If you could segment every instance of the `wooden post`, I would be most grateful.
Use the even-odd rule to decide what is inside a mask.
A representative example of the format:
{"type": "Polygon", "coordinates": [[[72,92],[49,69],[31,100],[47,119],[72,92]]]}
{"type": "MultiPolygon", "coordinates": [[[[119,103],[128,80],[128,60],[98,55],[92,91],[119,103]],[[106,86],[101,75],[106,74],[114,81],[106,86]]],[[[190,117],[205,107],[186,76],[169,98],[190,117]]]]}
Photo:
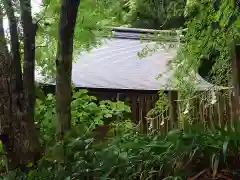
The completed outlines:
{"type": "Polygon", "coordinates": [[[147,130],[149,130],[150,124],[153,124],[153,120],[148,119],[147,116],[151,109],[152,109],[151,105],[152,107],[152,95],[148,95],[150,94],[146,95],[145,99],[146,97],[146,119],[145,117],[148,128],[147,130]]]}
{"type": "Polygon", "coordinates": [[[230,117],[231,121],[231,128],[233,128],[233,122],[235,121],[236,117],[236,109],[234,101],[235,102],[234,100],[233,93],[230,89],[229,94],[229,99],[230,113],[231,119],[230,117]]]}
{"type": "Polygon", "coordinates": [[[169,94],[169,124],[170,124],[169,128],[177,128],[178,126],[178,108],[177,103],[178,95],[177,91],[169,91],[168,96],[169,94]]]}
{"type": "Polygon", "coordinates": [[[146,107],[147,107],[146,99],[146,95],[143,95],[142,98],[142,111],[143,109],[142,113],[143,119],[142,118],[143,126],[143,131],[146,135],[148,132],[148,124],[146,116],[147,118],[147,111],[146,107]]]}
{"type": "Polygon", "coordinates": [[[231,49],[232,51],[232,73],[233,89],[233,93],[235,101],[234,102],[236,110],[236,117],[239,121],[239,104],[240,86],[240,46],[239,44],[237,45],[233,42],[231,49]]]}
{"type": "Polygon", "coordinates": [[[199,102],[199,110],[198,108],[199,112],[199,121],[200,123],[204,123],[204,117],[203,104],[204,104],[203,99],[202,101],[203,96],[201,93],[198,98],[199,102]]]}
{"type": "Polygon", "coordinates": [[[147,123],[146,118],[145,101],[145,97],[144,95],[140,95],[139,98],[139,103],[140,113],[140,117],[139,119],[141,132],[146,134],[147,132],[148,127],[146,121],[147,123]]]}
{"type": "Polygon", "coordinates": [[[201,105],[201,98],[199,97],[201,93],[200,92],[196,92],[196,98],[194,99],[195,103],[194,101],[195,108],[195,112],[194,123],[197,123],[201,122],[201,113],[200,109],[201,105]]]}
{"type": "MultiPolygon", "coordinates": [[[[120,93],[117,93],[116,96],[116,101],[118,102],[120,99],[120,93]]],[[[117,123],[118,121],[119,123],[120,118],[118,115],[116,118],[117,123]]]]}
{"type": "Polygon", "coordinates": [[[228,94],[229,92],[228,91],[224,91],[224,100],[225,110],[224,119],[226,123],[226,127],[229,131],[231,128],[231,111],[229,103],[230,100],[228,94]]]}
{"type": "Polygon", "coordinates": [[[130,96],[131,100],[131,107],[132,115],[132,119],[134,123],[138,124],[138,117],[137,113],[138,115],[137,107],[138,105],[137,100],[137,96],[138,95],[134,94],[130,96]]]}
{"type": "Polygon", "coordinates": [[[225,127],[224,116],[224,109],[223,94],[220,92],[217,93],[218,103],[218,122],[221,128],[224,128],[225,127]]]}

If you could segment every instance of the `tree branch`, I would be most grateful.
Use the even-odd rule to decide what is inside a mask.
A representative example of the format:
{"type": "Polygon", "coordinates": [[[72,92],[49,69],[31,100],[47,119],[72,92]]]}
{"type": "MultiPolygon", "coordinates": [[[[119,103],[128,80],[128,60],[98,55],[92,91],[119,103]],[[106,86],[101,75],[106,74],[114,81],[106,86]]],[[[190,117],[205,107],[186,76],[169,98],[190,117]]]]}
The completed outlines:
{"type": "Polygon", "coordinates": [[[39,22],[43,20],[45,16],[47,9],[50,3],[50,0],[48,0],[47,5],[46,3],[45,8],[42,15],[36,22],[37,26],[39,23],[39,22]]]}

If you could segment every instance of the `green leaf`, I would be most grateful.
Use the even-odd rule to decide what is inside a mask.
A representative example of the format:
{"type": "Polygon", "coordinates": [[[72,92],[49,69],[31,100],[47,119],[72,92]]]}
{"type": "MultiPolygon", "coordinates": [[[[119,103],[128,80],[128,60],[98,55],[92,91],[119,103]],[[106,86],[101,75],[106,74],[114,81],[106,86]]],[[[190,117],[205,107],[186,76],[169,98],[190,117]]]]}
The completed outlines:
{"type": "Polygon", "coordinates": [[[212,172],[213,170],[212,174],[213,178],[215,178],[217,174],[219,163],[219,156],[216,154],[215,153],[212,157],[212,172]]]}
{"type": "Polygon", "coordinates": [[[226,162],[227,153],[228,145],[228,141],[225,141],[223,145],[223,150],[224,162],[226,162]]]}
{"type": "Polygon", "coordinates": [[[104,117],[108,118],[112,117],[112,114],[108,113],[109,114],[105,114],[104,117]]]}
{"type": "Polygon", "coordinates": [[[179,138],[182,134],[182,130],[178,129],[174,129],[170,131],[169,131],[167,135],[167,140],[171,140],[170,141],[179,139],[179,138]]]}
{"type": "Polygon", "coordinates": [[[1,152],[5,151],[3,149],[3,145],[1,139],[0,142],[0,152],[1,152]]]}

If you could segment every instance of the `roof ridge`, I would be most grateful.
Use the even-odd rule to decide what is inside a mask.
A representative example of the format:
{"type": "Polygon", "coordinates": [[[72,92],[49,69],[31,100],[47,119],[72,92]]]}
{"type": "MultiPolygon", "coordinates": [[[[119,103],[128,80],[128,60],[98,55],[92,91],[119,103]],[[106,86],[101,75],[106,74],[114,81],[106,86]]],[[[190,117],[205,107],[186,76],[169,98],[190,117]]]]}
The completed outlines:
{"type": "Polygon", "coordinates": [[[116,27],[108,27],[106,28],[112,31],[112,35],[111,38],[127,39],[146,40],[163,41],[167,41],[178,42],[181,34],[183,34],[181,33],[187,29],[179,30],[164,30],[146,29],[134,28],[116,27]]]}
{"type": "Polygon", "coordinates": [[[164,30],[148,29],[137,28],[121,27],[108,27],[106,28],[116,32],[134,33],[143,34],[149,34],[164,33],[169,33],[173,35],[177,35],[183,31],[187,30],[186,29],[180,30],[164,30]]]}

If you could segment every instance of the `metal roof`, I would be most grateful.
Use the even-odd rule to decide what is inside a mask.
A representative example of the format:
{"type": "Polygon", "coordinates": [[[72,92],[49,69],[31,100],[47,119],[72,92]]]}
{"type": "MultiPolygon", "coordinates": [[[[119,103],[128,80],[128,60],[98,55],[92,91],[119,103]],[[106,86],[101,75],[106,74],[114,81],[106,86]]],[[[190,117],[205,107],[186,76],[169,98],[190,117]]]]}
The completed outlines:
{"type": "MultiPolygon", "coordinates": [[[[173,72],[168,65],[169,61],[175,57],[177,52],[177,47],[173,48],[164,48],[158,45],[160,42],[148,41],[141,42],[139,34],[134,32],[115,32],[113,38],[109,39],[103,39],[101,46],[93,49],[89,52],[83,52],[78,56],[73,64],[72,75],[72,80],[76,87],[89,88],[125,89],[142,90],[168,90],[175,89],[171,84],[171,79],[173,79],[173,72]],[[138,57],[138,53],[142,51],[146,47],[151,48],[149,49],[158,47],[158,50],[143,58],[138,57]],[[156,78],[160,73],[162,77],[156,78]]],[[[197,76],[196,86],[198,90],[205,90],[213,87],[213,85],[205,81],[198,74],[197,76]]],[[[169,45],[168,41],[165,45],[169,45]]],[[[38,77],[38,81],[42,80],[38,77]]]]}

